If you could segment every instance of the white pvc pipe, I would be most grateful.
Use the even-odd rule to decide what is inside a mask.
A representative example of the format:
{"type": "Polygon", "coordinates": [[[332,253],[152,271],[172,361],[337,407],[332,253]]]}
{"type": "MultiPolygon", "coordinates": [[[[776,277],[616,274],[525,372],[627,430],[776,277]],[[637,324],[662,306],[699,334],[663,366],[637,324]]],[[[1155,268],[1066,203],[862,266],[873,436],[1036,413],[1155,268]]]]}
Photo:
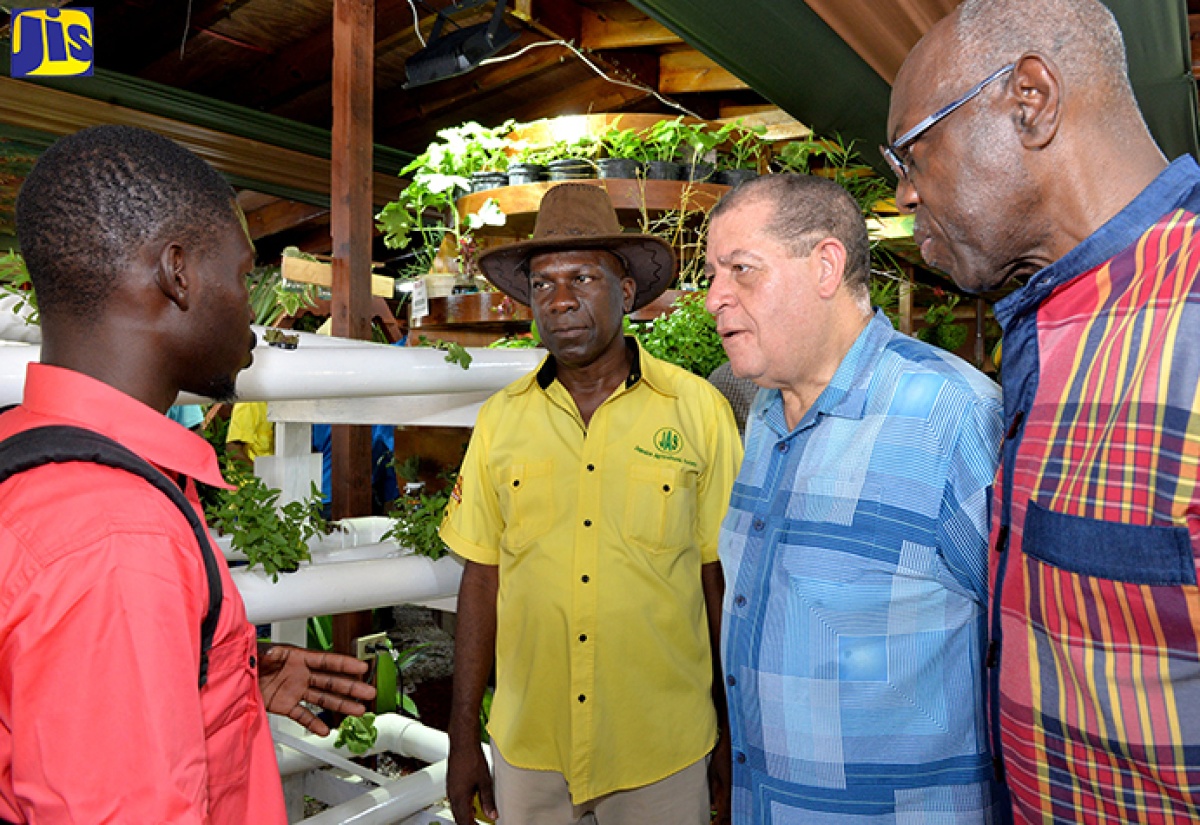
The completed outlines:
{"type": "Polygon", "coordinates": [[[462,573],[462,565],[450,556],[434,561],[424,556],[404,556],[397,558],[303,566],[295,572],[280,574],[278,582],[274,582],[259,569],[238,568],[231,571],[231,575],[242,596],[250,623],[263,624],[326,614],[338,614],[388,605],[427,601],[456,595],[462,573]]]}
{"type": "Polygon", "coordinates": [[[304,825],[392,825],[445,798],[446,761],[443,760],[386,785],[366,792],[349,801],[303,820],[304,825]]]}
{"type": "MultiPolygon", "coordinates": [[[[324,346],[286,350],[261,344],[255,351],[255,363],[238,377],[238,397],[244,401],[265,401],[478,392],[494,392],[534,370],[544,353],[540,350],[468,348],[473,360],[468,370],[445,360],[445,353],[428,347],[414,348],[358,343],[352,346],[324,346]]],[[[21,400],[26,364],[40,357],[40,345],[0,346],[0,404],[16,403],[21,400]]],[[[182,394],[177,403],[196,403],[200,398],[182,394]]]]}
{"type": "Polygon", "coordinates": [[[40,326],[29,323],[27,319],[32,315],[34,311],[31,305],[23,298],[17,295],[0,293],[0,340],[16,342],[40,343],[41,339],[40,326]],[[19,310],[14,308],[23,301],[23,305],[19,310]]]}
{"type": "MultiPolygon", "coordinates": [[[[449,750],[449,739],[446,733],[427,726],[415,720],[393,713],[385,713],[377,716],[374,723],[379,735],[375,743],[364,755],[373,755],[386,752],[392,752],[428,763],[434,763],[447,758],[449,750]]],[[[284,776],[321,767],[326,764],[314,757],[276,742],[275,748],[280,774],[284,776]]],[[[338,735],[336,730],[323,738],[309,733],[293,734],[311,747],[345,757],[347,751],[333,747],[338,735]]]]}

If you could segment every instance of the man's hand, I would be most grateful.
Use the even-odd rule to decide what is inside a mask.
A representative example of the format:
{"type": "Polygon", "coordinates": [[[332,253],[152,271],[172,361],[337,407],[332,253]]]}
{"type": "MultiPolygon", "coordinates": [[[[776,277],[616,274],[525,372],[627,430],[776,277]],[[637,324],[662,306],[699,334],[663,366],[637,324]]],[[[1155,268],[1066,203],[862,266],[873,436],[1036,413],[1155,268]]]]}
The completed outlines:
{"type": "Polygon", "coordinates": [[[376,688],[361,681],[369,667],[366,662],[343,655],[303,649],[289,645],[259,645],[259,686],[268,712],[287,716],[317,735],[324,736],[330,732],[328,726],[302,705],[302,701],[334,712],[360,717],[367,709],[359,702],[374,699],[376,688]]]}
{"type": "Polygon", "coordinates": [[[710,788],[710,802],[714,815],[712,821],[715,825],[731,825],[731,796],[732,768],[731,749],[728,729],[723,727],[720,732],[718,741],[712,753],[708,768],[708,776],[710,788]]]}
{"type": "Polygon", "coordinates": [[[451,745],[447,764],[446,789],[456,825],[475,825],[476,821],[473,805],[476,793],[479,797],[480,807],[485,816],[493,820],[497,818],[492,779],[487,762],[478,743],[460,747],[451,745]]]}

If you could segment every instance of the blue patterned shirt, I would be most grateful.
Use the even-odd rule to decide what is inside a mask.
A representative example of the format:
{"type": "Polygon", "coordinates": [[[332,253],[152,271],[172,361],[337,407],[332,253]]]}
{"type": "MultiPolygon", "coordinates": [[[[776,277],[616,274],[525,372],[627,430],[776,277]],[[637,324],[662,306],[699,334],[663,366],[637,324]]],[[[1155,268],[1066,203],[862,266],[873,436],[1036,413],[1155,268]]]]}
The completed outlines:
{"type": "Polygon", "coordinates": [[[883,313],[876,314],[843,360],[834,377],[794,430],[788,431],[779,390],[760,390],[750,416],[745,457],[722,528],[720,551],[727,581],[722,649],[731,720],[734,822],[740,825],[936,822],[943,825],[1002,821],[987,739],[983,698],[989,496],[1001,435],[999,388],[959,358],[894,331],[883,313]]]}

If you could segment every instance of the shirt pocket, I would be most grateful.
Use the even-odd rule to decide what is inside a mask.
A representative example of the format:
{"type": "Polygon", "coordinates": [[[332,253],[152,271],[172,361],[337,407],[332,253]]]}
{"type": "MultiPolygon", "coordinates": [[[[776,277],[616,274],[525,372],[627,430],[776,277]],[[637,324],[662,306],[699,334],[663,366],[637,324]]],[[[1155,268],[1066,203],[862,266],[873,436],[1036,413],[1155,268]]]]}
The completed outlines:
{"type": "Polygon", "coordinates": [[[1183,527],[1126,524],[1057,513],[1031,501],[1026,514],[1021,549],[1027,556],[1070,573],[1137,585],[1164,586],[1197,585],[1196,569],[1188,531],[1183,527]]]}
{"type": "Polygon", "coordinates": [[[264,723],[266,716],[258,711],[257,648],[254,626],[247,624],[229,634],[210,650],[209,682],[201,693],[204,716],[209,782],[209,789],[245,783],[250,762],[248,755],[259,725],[264,723]]]}
{"type": "Polygon", "coordinates": [[[648,553],[654,554],[677,552],[691,544],[694,537],[696,515],[695,476],[675,467],[644,463],[630,464],[624,527],[626,537],[632,544],[648,553]]]}
{"type": "Polygon", "coordinates": [[[501,472],[501,505],[506,517],[504,536],[504,546],[512,552],[526,549],[550,530],[555,520],[554,461],[511,465],[501,472]]]}

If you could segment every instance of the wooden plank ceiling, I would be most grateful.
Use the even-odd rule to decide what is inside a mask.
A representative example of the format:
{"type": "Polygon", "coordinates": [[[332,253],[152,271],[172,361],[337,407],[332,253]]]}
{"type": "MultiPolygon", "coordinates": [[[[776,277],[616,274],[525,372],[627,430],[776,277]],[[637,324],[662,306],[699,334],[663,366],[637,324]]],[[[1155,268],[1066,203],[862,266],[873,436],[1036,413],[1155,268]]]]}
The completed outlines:
{"type": "MultiPolygon", "coordinates": [[[[487,125],[590,112],[645,112],[679,114],[664,98],[703,118],[758,115],[775,128],[796,129],[799,125],[735,77],[630,4],[611,0],[510,0],[505,22],[519,35],[501,56],[527,50],[514,58],[482,66],[466,74],[406,91],[405,64],[428,37],[438,11],[452,8],[451,0],[376,0],[375,142],[419,154],[441,128],[472,120],[487,125]],[[596,66],[592,68],[565,45],[532,46],[557,39],[576,45],[596,66]]],[[[323,128],[331,125],[332,0],[115,0],[94,12],[97,67],[323,128]]],[[[254,233],[267,255],[289,243],[314,252],[328,250],[328,211],[250,193],[243,196],[254,233]]],[[[463,27],[490,19],[495,4],[489,1],[474,9],[454,13],[452,22],[463,27]]]]}

